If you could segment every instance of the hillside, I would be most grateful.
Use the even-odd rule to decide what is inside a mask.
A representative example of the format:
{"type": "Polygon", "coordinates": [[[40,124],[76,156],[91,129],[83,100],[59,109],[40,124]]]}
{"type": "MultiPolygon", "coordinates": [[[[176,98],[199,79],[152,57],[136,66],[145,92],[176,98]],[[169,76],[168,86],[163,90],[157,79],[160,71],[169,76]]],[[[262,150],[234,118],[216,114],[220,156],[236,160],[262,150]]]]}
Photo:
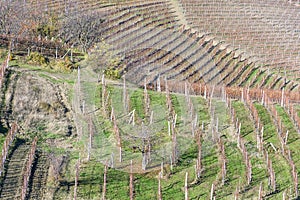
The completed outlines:
{"type": "Polygon", "coordinates": [[[45,1],[15,1],[8,5],[6,0],[0,3],[1,14],[0,33],[0,73],[1,93],[0,142],[1,154],[0,177],[0,199],[203,199],[299,199],[298,177],[300,173],[300,105],[298,57],[299,44],[298,17],[299,6],[296,1],[224,1],[162,0],[108,0],[94,1],[90,0],[45,1]]]}

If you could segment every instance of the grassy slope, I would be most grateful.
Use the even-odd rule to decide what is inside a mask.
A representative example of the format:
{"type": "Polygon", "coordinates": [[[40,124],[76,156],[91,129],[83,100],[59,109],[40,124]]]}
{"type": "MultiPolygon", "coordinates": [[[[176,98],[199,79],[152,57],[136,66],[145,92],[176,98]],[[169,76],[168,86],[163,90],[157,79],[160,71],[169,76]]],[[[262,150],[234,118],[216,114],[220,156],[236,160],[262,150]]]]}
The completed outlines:
{"type": "MultiPolygon", "coordinates": [[[[215,115],[219,120],[219,129],[225,141],[225,149],[227,160],[227,173],[225,186],[220,184],[220,170],[219,155],[216,144],[209,138],[210,130],[210,115],[208,109],[207,101],[201,97],[192,97],[195,110],[199,117],[199,124],[204,123],[204,128],[205,136],[203,142],[202,161],[204,169],[199,183],[194,182],[195,176],[194,167],[197,151],[196,145],[192,142],[185,152],[181,153],[181,157],[171,173],[168,165],[164,166],[165,173],[161,182],[163,198],[172,199],[184,199],[184,194],[183,190],[185,173],[189,172],[189,195],[190,199],[208,199],[210,196],[210,189],[212,182],[217,185],[215,193],[218,199],[232,199],[237,185],[241,186],[241,192],[240,196],[245,199],[252,198],[256,198],[260,182],[263,182],[265,193],[267,193],[267,173],[265,167],[264,159],[257,152],[255,139],[256,135],[254,126],[249,116],[249,112],[241,102],[237,101],[233,103],[237,116],[242,124],[241,133],[246,142],[246,146],[251,158],[251,162],[253,167],[253,182],[248,186],[246,186],[245,179],[245,166],[240,151],[238,150],[232,129],[228,126],[230,123],[230,118],[224,102],[216,101],[212,104],[215,108],[215,115]]],[[[103,165],[94,159],[93,161],[82,164],[80,172],[80,178],[78,192],[78,196],[84,199],[99,199],[102,193],[103,177],[103,165]]],[[[142,174],[134,174],[134,179],[135,199],[157,199],[158,176],[158,169],[148,173],[142,174]]],[[[128,199],[129,195],[129,175],[125,172],[120,171],[113,169],[109,169],[108,173],[107,198],[112,199],[128,199]]],[[[280,193],[269,196],[275,199],[279,199],[282,195],[283,189],[288,188],[291,183],[291,179],[288,166],[286,162],[280,154],[273,152],[270,148],[270,154],[276,174],[278,186],[280,193]]],[[[151,102],[150,107],[156,114],[154,120],[157,125],[162,127],[163,135],[167,134],[166,115],[167,112],[165,94],[160,94],[155,92],[149,91],[151,102]]],[[[278,145],[277,136],[274,132],[275,128],[266,109],[257,103],[256,105],[263,123],[265,126],[265,138],[267,142],[271,142],[276,146],[278,145]]],[[[172,102],[178,116],[178,127],[185,131],[184,118],[187,112],[183,95],[171,94],[172,102]]],[[[124,114],[122,103],[122,88],[114,87],[110,89],[112,97],[112,104],[115,109],[115,113],[120,115],[124,114]]],[[[60,196],[72,196],[73,188],[72,181],[74,181],[73,175],[74,171],[69,167],[68,186],[60,187],[60,196]]],[[[129,91],[130,97],[135,96],[141,99],[143,90],[138,89],[133,91],[129,91]]],[[[133,103],[131,97],[131,106],[143,113],[143,106],[140,104],[133,103]]],[[[110,130],[111,126],[108,121],[106,125],[110,130]]],[[[137,114],[138,118],[142,115],[137,114]]]]}
{"type": "Polygon", "coordinates": [[[264,187],[267,187],[267,172],[265,168],[265,162],[262,156],[258,151],[256,147],[256,131],[249,112],[243,103],[239,101],[234,101],[233,100],[232,105],[235,110],[236,114],[236,116],[239,120],[241,124],[241,134],[246,143],[246,147],[248,152],[249,153],[252,166],[252,181],[250,185],[250,186],[245,187],[246,190],[250,190],[243,195],[246,198],[250,198],[257,196],[258,190],[258,185],[262,182],[264,183],[264,187]]]}
{"type": "MultiPolygon", "coordinates": [[[[224,103],[216,100],[213,104],[215,107],[215,115],[219,120],[219,128],[221,133],[225,136],[226,156],[228,161],[227,170],[227,181],[224,186],[219,185],[220,165],[218,160],[219,155],[215,144],[209,137],[205,137],[203,143],[202,161],[204,168],[201,179],[199,183],[194,183],[194,167],[197,150],[196,146],[192,141],[185,152],[181,153],[181,158],[171,174],[168,164],[165,167],[165,175],[162,182],[163,197],[169,199],[183,199],[184,195],[183,189],[185,172],[189,172],[189,193],[190,199],[207,199],[210,195],[210,187],[212,183],[217,183],[217,187],[216,194],[218,199],[232,199],[236,185],[245,185],[245,168],[241,154],[237,148],[233,134],[228,126],[230,123],[228,112],[224,103]]],[[[257,154],[255,146],[255,129],[251,120],[249,117],[249,113],[243,104],[239,101],[232,103],[237,112],[237,116],[242,123],[242,136],[247,141],[246,146],[251,155],[251,160],[253,167],[253,182],[242,191],[243,198],[253,198],[257,195],[257,191],[260,181],[264,183],[265,192],[267,189],[267,182],[265,166],[262,158],[257,154]]],[[[85,162],[81,164],[78,192],[79,199],[99,199],[101,195],[103,182],[103,165],[96,158],[89,162],[85,162]]],[[[128,173],[109,168],[108,174],[107,199],[128,199],[129,193],[129,177],[128,173]]],[[[154,170],[153,172],[144,174],[135,174],[135,199],[156,199],[157,195],[157,177],[158,171],[154,170]]],[[[283,189],[288,188],[291,183],[291,179],[288,165],[279,153],[274,153],[270,148],[270,152],[277,179],[278,187],[281,193],[270,196],[271,198],[280,199],[283,189]]],[[[71,159],[66,170],[61,178],[61,185],[56,193],[55,199],[65,199],[73,195],[74,177],[74,165],[78,158],[78,153],[75,149],[71,154],[71,159]]],[[[149,91],[151,102],[150,108],[154,111],[155,119],[154,117],[155,124],[162,128],[162,134],[167,135],[166,114],[167,112],[165,94],[149,91]]],[[[184,95],[172,94],[172,102],[175,110],[178,115],[178,126],[180,130],[187,131],[188,121],[187,107],[184,95]]],[[[199,124],[204,123],[204,132],[209,135],[210,114],[208,108],[207,101],[201,97],[191,97],[194,104],[195,112],[198,114],[199,124]]],[[[265,108],[258,104],[256,105],[263,123],[265,126],[265,139],[278,147],[278,143],[275,126],[272,123],[271,118],[265,108]]],[[[128,91],[131,109],[136,109],[138,118],[142,120],[145,116],[143,101],[143,90],[139,89],[131,88],[128,91]]],[[[120,87],[115,87],[110,85],[109,89],[111,96],[111,103],[115,110],[117,116],[124,116],[124,112],[122,94],[124,90],[120,87]]],[[[289,147],[298,154],[297,146],[298,142],[294,128],[290,120],[282,108],[277,106],[278,111],[283,120],[283,124],[290,130],[289,147]]],[[[99,137],[94,137],[94,144],[101,143],[102,138],[108,138],[112,133],[112,124],[103,116],[99,115],[99,121],[103,130],[99,137]]],[[[95,84],[86,83],[86,89],[89,90],[90,96],[87,100],[97,108],[101,105],[101,100],[99,95],[101,90],[100,86],[94,91],[95,84]]],[[[42,77],[50,79],[47,74],[41,74],[42,77]]],[[[62,81],[52,80],[59,84],[62,81]]]]}
{"type": "Polygon", "coordinates": [[[298,133],[296,128],[295,128],[294,124],[289,116],[286,112],[284,108],[278,105],[276,105],[276,109],[282,121],[282,123],[285,129],[289,131],[288,140],[287,144],[292,153],[292,157],[294,162],[298,169],[300,168],[300,159],[298,155],[300,154],[300,148],[299,150],[300,142],[300,137],[298,133]]]}
{"type": "Polygon", "coordinates": [[[227,173],[226,174],[226,182],[222,187],[220,184],[216,193],[218,199],[219,198],[224,196],[228,199],[234,199],[233,194],[238,184],[243,185],[243,182],[245,182],[245,165],[243,161],[242,155],[237,146],[234,134],[235,131],[231,125],[229,113],[225,103],[221,101],[213,101],[212,105],[213,105],[215,113],[214,112],[215,119],[218,119],[219,125],[219,130],[222,137],[225,143],[225,152],[227,161],[226,166],[227,173]]]}
{"type": "Polygon", "coordinates": [[[261,104],[255,103],[255,106],[259,114],[259,116],[264,127],[264,139],[265,143],[264,147],[268,149],[269,155],[273,163],[273,168],[275,172],[276,181],[278,193],[273,197],[271,198],[280,198],[281,194],[285,189],[290,187],[292,184],[292,180],[290,172],[290,168],[287,162],[280,153],[279,151],[274,152],[269,144],[271,143],[279,150],[280,148],[280,142],[279,142],[275,125],[274,125],[270,115],[265,107],[264,108],[261,104]]]}

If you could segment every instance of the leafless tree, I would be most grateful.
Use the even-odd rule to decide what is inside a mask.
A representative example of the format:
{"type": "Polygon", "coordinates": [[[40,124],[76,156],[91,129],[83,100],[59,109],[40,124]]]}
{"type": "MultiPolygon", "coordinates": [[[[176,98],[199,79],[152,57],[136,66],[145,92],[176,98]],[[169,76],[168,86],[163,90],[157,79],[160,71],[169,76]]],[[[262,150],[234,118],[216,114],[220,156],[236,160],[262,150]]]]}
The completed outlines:
{"type": "Polygon", "coordinates": [[[81,47],[84,52],[95,43],[99,42],[100,41],[99,32],[102,28],[102,24],[104,21],[100,12],[94,12],[78,13],[74,13],[70,12],[65,18],[62,24],[62,26],[60,30],[59,37],[63,39],[64,42],[70,46],[77,46],[81,47]]]}
{"type": "Polygon", "coordinates": [[[12,15],[15,13],[13,9],[14,4],[13,4],[8,1],[1,1],[0,4],[0,34],[4,34],[7,35],[11,34],[13,26],[14,26],[13,17],[14,16],[16,15],[12,15]]]}

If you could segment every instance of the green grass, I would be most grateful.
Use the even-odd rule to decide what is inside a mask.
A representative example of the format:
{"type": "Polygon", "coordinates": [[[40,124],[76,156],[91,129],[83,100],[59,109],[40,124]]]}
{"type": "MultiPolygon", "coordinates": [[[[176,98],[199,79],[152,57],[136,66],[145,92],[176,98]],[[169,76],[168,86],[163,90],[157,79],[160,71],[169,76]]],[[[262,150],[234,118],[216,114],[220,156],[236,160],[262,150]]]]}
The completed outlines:
{"type": "Polygon", "coordinates": [[[218,130],[225,134],[227,133],[226,130],[230,125],[231,124],[229,114],[228,116],[228,111],[227,107],[224,102],[217,100],[213,99],[215,100],[212,100],[212,106],[214,110],[214,117],[216,121],[218,118],[218,130]]]}
{"type": "MultiPolygon", "coordinates": [[[[225,103],[225,102],[214,100],[213,99],[212,104],[214,111],[214,115],[215,119],[218,119],[218,123],[219,125],[218,130],[220,131],[220,135],[225,137],[222,137],[224,141],[226,158],[227,161],[226,166],[226,183],[222,186],[218,185],[216,193],[217,197],[218,198],[232,199],[232,195],[235,190],[237,185],[240,184],[241,186],[244,185],[245,179],[245,166],[242,155],[237,147],[236,140],[232,133],[230,128],[231,124],[230,119],[229,112],[225,103]]],[[[221,181],[221,177],[219,177],[219,181],[221,181]]]]}
{"type": "Polygon", "coordinates": [[[209,109],[206,100],[202,97],[193,97],[191,98],[197,114],[198,116],[199,126],[201,126],[203,121],[204,124],[204,128],[206,129],[210,121],[210,117],[208,109],[209,109]]]}
{"type": "Polygon", "coordinates": [[[246,174],[245,166],[242,155],[238,148],[237,149],[237,144],[226,140],[225,145],[225,151],[227,163],[226,164],[226,168],[227,172],[226,177],[226,181],[223,187],[222,187],[218,190],[217,191],[217,198],[224,197],[231,199],[234,196],[232,195],[235,190],[237,185],[239,184],[244,186],[246,174]]]}
{"type": "Polygon", "coordinates": [[[266,78],[268,79],[265,81],[265,87],[269,87],[272,82],[273,82],[274,78],[275,78],[277,77],[273,75],[275,74],[270,72],[270,76],[266,78]]]}
{"type": "Polygon", "coordinates": [[[259,117],[264,128],[264,139],[265,141],[272,142],[275,146],[279,147],[279,142],[277,136],[277,131],[276,127],[272,121],[271,115],[270,115],[265,107],[258,103],[255,103],[254,105],[258,112],[259,116],[259,117]]]}
{"type": "Polygon", "coordinates": [[[8,130],[8,129],[4,127],[2,123],[0,121],[0,149],[2,149],[3,144],[6,138],[6,137],[8,130]]]}
{"type": "Polygon", "coordinates": [[[202,150],[202,163],[204,168],[204,172],[203,170],[200,180],[200,183],[194,185],[193,187],[189,189],[191,198],[193,196],[194,196],[196,200],[197,198],[204,199],[208,199],[210,196],[210,190],[211,184],[216,182],[218,175],[220,172],[220,166],[218,160],[217,148],[213,142],[205,139],[202,144],[203,145],[202,150]]]}
{"type": "MultiPolygon", "coordinates": [[[[284,128],[289,131],[288,140],[287,144],[292,153],[292,157],[298,169],[299,167],[300,169],[300,159],[295,155],[299,155],[300,153],[300,148],[299,150],[300,142],[300,138],[296,128],[295,128],[294,124],[284,109],[284,108],[279,105],[277,105],[275,106],[279,116],[281,118],[284,128]]],[[[285,134],[284,132],[283,134],[285,134]]]]}
{"type": "MultiPolygon", "coordinates": [[[[92,160],[81,162],[78,190],[78,199],[100,199],[102,194],[104,165],[100,162],[109,158],[112,152],[117,156],[112,123],[109,119],[110,105],[114,108],[121,134],[125,138],[122,142],[124,163],[115,162],[118,169],[109,169],[107,176],[107,199],[129,199],[129,184],[128,163],[132,158],[139,173],[134,173],[134,181],[135,199],[157,199],[157,195],[159,164],[163,159],[165,164],[164,169],[165,173],[161,182],[163,199],[184,199],[184,183],[185,173],[188,172],[189,195],[190,199],[210,199],[210,188],[212,183],[216,184],[216,199],[233,199],[233,194],[238,184],[241,188],[240,199],[253,199],[257,198],[259,183],[263,182],[265,193],[269,192],[268,185],[268,176],[264,159],[256,147],[256,131],[249,112],[243,103],[239,101],[233,101],[232,105],[241,124],[241,134],[243,138],[252,163],[253,179],[250,185],[246,185],[246,169],[242,155],[236,144],[235,131],[231,122],[229,112],[225,103],[219,100],[213,99],[212,106],[214,113],[214,120],[218,119],[219,125],[218,129],[224,141],[227,164],[227,173],[225,185],[221,185],[221,174],[218,149],[211,137],[211,114],[209,110],[207,100],[201,97],[195,96],[190,97],[194,106],[194,112],[197,113],[199,126],[204,122],[204,131],[202,145],[202,158],[203,170],[199,182],[195,182],[195,164],[198,150],[191,133],[191,118],[189,114],[185,96],[181,94],[171,94],[173,108],[178,116],[176,129],[180,156],[176,165],[171,173],[169,162],[169,149],[162,147],[166,144],[172,142],[167,133],[167,110],[165,93],[160,93],[153,91],[148,91],[150,102],[150,109],[154,114],[154,123],[151,129],[154,143],[151,149],[158,154],[153,154],[153,160],[150,166],[154,168],[143,174],[140,168],[141,154],[138,150],[133,150],[132,146],[141,143],[141,139],[125,139],[129,134],[138,133],[142,121],[148,127],[148,115],[146,117],[143,93],[143,89],[127,87],[130,103],[130,111],[136,110],[137,123],[134,127],[128,124],[129,117],[123,106],[123,88],[108,84],[107,89],[110,94],[108,112],[104,115],[101,105],[101,94],[102,86],[92,81],[83,81],[81,86],[83,90],[87,108],[100,108],[94,113],[96,118],[94,122],[98,132],[94,134],[93,141],[92,160]]],[[[255,105],[265,129],[264,137],[265,141],[265,147],[268,151],[275,171],[278,189],[278,193],[272,194],[267,198],[276,199],[281,199],[283,190],[289,188],[292,183],[289,165],[279,152],[274,152],[270,146],[271,141],[279,150],[279,144],[276,128],[268,111],[260,104],[256,103],[255,105]]],[[[85,133],[80,140],[76,141],[58,136],[52,133],[45,133],[43,140],[52,139],[66,140],[67,143],[72,142],[74,148],[67,151],[59,148],[53,150],[54,154],[65,155],[69,157],[66,167],[62,173],[54,197],[56,199],[73,199],[75,164],[79,157],[84,160],[86,156],[86,150],[88,137],[85,133]]],[[[292,122],[281,106],[275,106],[283,121],[283,125],[289,129],[290,135],[288,144],[294,155],[298,155],[299,140],[292,122]]],[[[70,84],[74,84],[73,78],[61,74],[57,79],[52,77],[52,74],[38,71],[37,74],[55,84],[61,84],[66,81],[70,84]]],[[[0,145],[5,137],[0,135],[0,145]]],[[[295,156],[294,160],[298,167],[299,163],[295,156]]],[[[87,130],[87,125],[82,123],[83,128],[87,130]]],[[[50,148],[45,146],[45,150],[52,151],[50,148]]],[[[257,73],[258,69],[253,71],[257,73]]]]}
{"type": "Polygon", "coordinates": [[[71,85],[72,85],[76,82],[74,80],[68,79],[62,79],[54,78],[54,77],[44,73],[39,73],[39,76],[46,79],[51,81],[52,83],[57,84],[67,83],[71,85]]]}
{"type": "Polygon", "coordinates": [[[300,105],[295,105],[295,108],[298,115],[300,118],[300,105]]]}
{"type": "Polygon", "coordinates": [[[161,131],[167,133],[168,128],[167,119],[167,113],[166,98],[165,94],[161,93],[154,92],[152,91],[148,91],[149,96],[150,100],[150,112],[153,111],[153,119],[155,126],[160,127],[161,131]]]}
{"type": "Polygon", "coordinates": [[[249,186],[244,187],[249,190],[243,194],[244,199],[245,198],[252,198],[257,195],[258,190],[257,186],[262,182],[263,182],[265,187],[267,187],[267,170],[265,169],[266,165],[265,166],[265,161],[262,156],[258,151],[256,147],[256,132],[255,127],[251,118],[251,116],[248,110],[242,102],[235,100],[237,101],[232,101],[232,105],[236,113],[236,117],[239,121],[241,124],[241,134],[243,138],[246,143],[245,144],[247,151],[250,157],[250,161],[252,166],[252,181],[249,186]]]}
{"type": "Polygon", "coordinates": [[[135,108],[137,118],[143,121],[146,117],[145,110],[144,99],[143,90],[141,89],[137,89],[133,91],[131,95],[130,93],[130,106],[131,110],[134,110],[135,108]]]}
{"type": "Polygon", "coordinates": [[[6,135],[2,134],[0,134],[0,149],[2,149],[4,142],[6,138],[6,135]]]}
{"type": "Polygon", "coordinates": [[[261,71],[257,77],[255,81],[254,79],[254,83],[253,81],[252,85],[254,87],[260,84],[262,80],[265,75],[265,71],[261,71]]]}
{"type": "Polygon", "coordinates": [[[102,189],[101,187],[103,184],[103,178],[104,166],[100,163],[96,163],[98,162],[91,161],[90,163],[86,163],[82,165],[81,164],[80,171],[79,181],[78,190],[78,194],[77,194],[79,198],[86,198],[91,199],[100,198],[102,189]]]}
{"type": "Polygon", "coordinates": [[[136,174],[134,183],[136,184],[134,185],[135,191],[135,199],[141,199],[139,200],[148,199],[155,199],[157,198],[157,194],[158,182],[153,173],[153,175],[150,174],[149,176],[145,175],[137,175],[136,174]]]}
{"type": "MultiPolygon", "coordinates": [[[[253,174],[253,181],[249,186],[245,186],[246,184],[245,175],[246,171],[244,162],[241,153],[238,149],[232,132],[230,118],[225,103],[221,101],[213,100],[213,105],[215,112],[215,118],[219,118],[219,130],[224,137],[227,162],[227,171],[226,182],[224,186],[220,185],[220,167],[218,150],[215,144],[208,135],[203,138],[202,158],[203,170],[199,183],[194,182],[195,178],[194,166],[198,148],[191,137],[189,142],[184,135],[178,134],[178,141],[181,146],[185,146],[184,151],[180,152],[180,157],[177,164],[171,173],[168,163],[164,168],[166,173],[161,181],[162,187],[162,194],[164,199],[184,199],[184,193],[183,189],[185,173],[188,172],[189,194],[190,199],[208,199],[210,196],[210,188],[212,183],[216,183],[216,195],[217,199],[232,199],[237,185],[241,186],[241,198],[250,199],[256,198],[260,182],[262,182],[267,193],[267,173],[264,159],[258,153],[256,149],[255,130],[253,123],[250,118],[249,112],[242,102],[236,101],[232,104],[236,110],[237,116],[242,124],[241,132],[243,137],[246,141],[246,147],[251,159],[253,174]]],[[[85,199],[99,199],[102,193],[103,177],[103,165],[97,159],[85,163],[81,166],[78,190],[78,197],[85,199]]],[[[134,174],[134,181],[135,199],[157,199],[157,192],[158,182],[157,177],[159,168],[157,168],[145,174],[134,174]]],[[[119,170],[109,169],[107,181],[107,199],[129,199],[129,174],[119,170]]],[[[160,142],[153,149],[159,148],[159,146],[165,142],[164,137],[169,140],[166,136],[166,128],[167,112],[165,94],[149,91],[150,103],[150,109],[154,110],[157,115],[154,119],[156,126],[163,126],[162,130],[156,134],[160,142]]],[[[291,177],[289,171],[289,167],[286,162],[280,154],[272,152],[270,148],[269,153],[272,160],[278,183],[279,193],[271,195],[272,199],[279,199],[282,195],[282,190],[288,188],[291,183],[291,177]]],[[[66,173],[62,180],[66,185],[60,187],[57,193],[60,199],[72,197],[73,193],[74,173],[74,164],[77,158],[73,156],[66,173]]],[[[266,109],[259,104],[255,104],[265,127],[265,134],[267,142],[272,142],[276,147],[278,144],[276,130],[266,109]]],[[[208,109],[207,101],[200,97],[191,97],[194,105],[195,112],[198,113],[199,122],[204,121],[207,126],[210,122],[210,116],[208,109]]],[[[172,94],[172,102],[180,120],[179,124],[184,128],[183,121],[187,114],[184,95],[180,95],[172,94]]],[[[137,101],[143,101],[143,90],[129,90],[131,104],[136,110],[138,116],[143,116],[144,111],[143,104],[137,101]]],[[[99,119],[103,132],[94,138],[94,143],[103,144],[103,140],[111,138],[112,124],[103,116],[99,119]]],[[[122,88],[115,87],[111,89],[112,106],[114,105],[115,113],[123,114],[122,95],[122,88]]],[[[126,159],[130,158],[131,149],[126,150],[126,146],[130,146],[131,144],[123,142],[126,159]]],[[[211,134],[207,130],[207,134],[211,134]]]]}
{"type": "Polygon", "coordinates": [[[107,196],[106,194],[107,199],[126,199],[128,198],[129,190],[129,176],[127,173],[123,172],[113,169],[109,169],[107,175],[107,196]]]}
{"type": "Polygon", "coordinates": [[[180,106],[180,103],[178,99],[179,98],[178,96],[174,94],[170,94],[172,104],[173,108],[179,119],[180,119],[180,118],[182,114],[182,110],[180,106]]]}
{"type": "Polygon", "coordinates": [[[171,98],[173,109],[174,109],[176,114],[177,114],[177,128],[180,133],[185,134],[191,134],[191,128],[190,130],[191,125],[190,125],[192,120],[191,115],[190,115],[187,103],[186,98],[184,95],[178,94],[171,94],[171,98]]]}
{"type": "MultiPolygon", "coordinates": [[[[197,149],[195,144],[191,143],[185,151],[181,153],[181,156],[171,175],[165,177],[162,181],[163,198],[174,199],[182,199],[184,194],[182,190],[185,171],[189,171],[190,177],[188,182],[192,183],[194,178],[194,166],[197,149]]],[[[84,164],[86,165],[82,167],[80,174],[80,182],[78,192],[78,196],[84,196],[90,199],[97,199],[101,194],[101,186],[103,175],[103,165],[92,161],[84,164]]],[[[216,179],[216,175],[219,170],[218,158],[215,151],[214,145],[210,141],[204,142],[203,161],[205,169],[203,173],[203,183],[190,186],[191,197],[204,196],[209,196],[209,191],[207,191],[207,186],[211,184],[216,179]]],[[[108,181],[107,198],[112,199],[127,199],[129,194],[128,193],[129,187],[128,189],[129,179],[127,173],[111,169],[108,175],[108,181]],[[117,189],[120,192],[116,192],[117,189]]],[[[153,172],[146,174],[135,174],[135,199],[157,199],[157,172],[153,172]]],[[[71,165],[76,161],[72,161],[69,166],[68,172],[65,180],[71,187],[68,191],[65,187],[61,187],[58,192],[59,196],[72,196],[72,176],[72,169],[71,165]]],[[[149,92],[151,101],[151,107],[153,107],[157,104],[164,109],[163,113],[166,111],[164,95],[152,92],[149,92]]],[[[184,144],[186,139],[181,136],[178,136],[179,143],[184,144]]],[[[112,93],[116,95],[121,93],[114,89],[112,93]]],[[[203,112],[207,109],[205,106],[198,109],[203,112]]],[[[97,143],[98,137],[94,137],[94,142],[97,143]]],[[[208,113],[202,113],[202,115],[208,117],[208,113]]],[[[199,99],[204,105],[203,99],[199,99]]],[[[103,138],[99,138],[99,142],[101,142],[103,138]]],[[[105,122],[104,124],[101,126],[105,126],[105,122]]],[[[110,126],[108,122],[107,126],[110,126]]],[[[165,118],[165,116],[160,118],[165,118]]]]}
{"type": "MultiPolygon", "coordinates": [[[[191,184],[189,190],[191,199],[198,197],[209,196],[209,192],[206,187],[214,181],[219,170],[218,166],[216,153],[212,145],[207,143],[203,145],[205,149],[203,157],[203,163],[205,167],[202,180],[204,181],[199,184],[192,185],[194,178],[194,165],[193,161],[195,157],[195,153],[196,149],[195,146],[191,147],[181,158],[171,175],[167,165],[165,168],[165,175],[162,181],[162,190],[163,198],[172,199],[181,199],[184,197],[184,193],[182,189],[184,185],[184,179],[185,171],[189,171],[189,183],[191,184]]],[[[78,197],[85,199],[98,199],[102,193],[103,179],[103,173],[104,169],[103,164],[94,160],[89,161],[81,164],[79,181],[78,186],[78,197]]],[[[129,177],[128,173],[113,169],[109,169],[107,176],[107,193],[106,197],[109,199],[129,199],[129,177]]],[[[134,181],[135,199],[157,199],[157,190],[158,184],[157,177],[158,171],[154,171],[144,174],[134,174],[134,181]]],[[[69,164],[69,167],[65,176],[61,181],[61,186],[56,195],[56,199],[63,199],[59,197],[62,197],[72,196],[74,188],[74,166],[77,160],[75,156],[69,164]]]]}
{"type": "Polygon", "coordinates": [[[249,76],[248,74],[248,77],[246,81],[241,85],[244,86],[245,86],[249,84],[256,75],[258,72],[258,68],[254,69],[250,74],[249,76]]]}
{"type": "Polygon", "coordinates": [[[254,142],[256,139],[255,132],[255,128],[252,120],[251,119],[249,111],[246,109],[244,104],[240,101],[232,101],[232,105],[236,113],[236,117],[239,121],[241,124],[241,133],[242,137],[246,139],[254,142]]]}

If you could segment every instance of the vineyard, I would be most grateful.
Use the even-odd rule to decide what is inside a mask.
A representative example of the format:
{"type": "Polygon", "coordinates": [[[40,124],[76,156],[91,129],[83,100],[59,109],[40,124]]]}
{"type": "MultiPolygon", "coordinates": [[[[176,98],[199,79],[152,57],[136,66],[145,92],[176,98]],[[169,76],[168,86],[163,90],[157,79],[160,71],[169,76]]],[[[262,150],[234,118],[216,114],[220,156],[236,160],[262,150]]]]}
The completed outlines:
{"type": "Polygon", "coordinates": [[[88,199],[211,199],[299,199],[300,151],[300,128],[299,17],[299,1],[275,0],[260,1],[252,0],[217,1],[191,0],[102,0],[34,1],[0,1],[0,149],[0,199],[71,199],[75,200],[88,199]]]}

